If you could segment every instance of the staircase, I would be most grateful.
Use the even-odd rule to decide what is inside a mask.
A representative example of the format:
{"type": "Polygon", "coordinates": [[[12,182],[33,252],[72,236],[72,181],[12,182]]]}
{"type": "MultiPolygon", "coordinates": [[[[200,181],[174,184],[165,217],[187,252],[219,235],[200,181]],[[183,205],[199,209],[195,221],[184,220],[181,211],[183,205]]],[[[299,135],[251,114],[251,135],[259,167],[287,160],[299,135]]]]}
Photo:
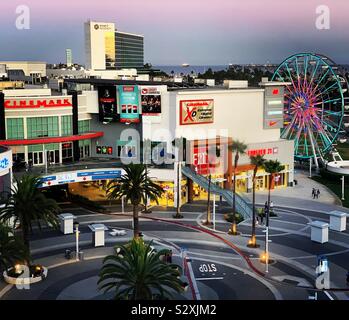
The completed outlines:
{"type": "MultiPolygon", "coordinates": [[[[208,190],[209,180],[203,176],[196,173],[188,167],[182,167],[182,174],[206,190],[208,190]]],[[[236,194],[236,208],[239,213],[243,216],[245,220],[252,218],[252,209],[247,201],[240,196],[241,195],[236,194]]],[[[217,195],[222,196],[222,198],[226,200],[229,205],[233,206],[233,192],[229,190],[221,188],[213,183],[211,183],[210,189],[212,193],[217,195]]]]}

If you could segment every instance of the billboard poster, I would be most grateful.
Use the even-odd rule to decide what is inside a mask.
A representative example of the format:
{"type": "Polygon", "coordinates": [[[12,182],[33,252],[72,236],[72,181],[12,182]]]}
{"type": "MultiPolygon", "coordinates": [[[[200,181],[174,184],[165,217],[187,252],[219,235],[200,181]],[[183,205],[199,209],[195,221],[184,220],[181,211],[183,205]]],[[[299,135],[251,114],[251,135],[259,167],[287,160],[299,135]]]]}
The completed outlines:
{"type": "Polygon", "coordinates": [[[99,120],[102,122],[107,122],[118,121],[117,105],[116,94],[116,87],[114,86],[104,86],[98,88],[99,113],[99,120]]]}
{"type": "Polygon", "coordinates": [[[120,122],[127,123],[136,123],[140,122],[139,109],[139,91],[138,86],[124,85],[126,86],[119,86],[118,89],[119,96],[120,114],[120,122]]]}
{"type": "Polygon", "coordinates": [[[206,100],[184,100],[180,101],[180,125],[189,125],[202,124],[213,123],[214,119],[214,99],[208,99],[206,100]]]}
{"type": "Polygon", "coordinates": [[[142,115],[145,116],[157,116],[161,115],[161,93],[157,87],[143,87],[141,90],[141,95],[142,115]]]}

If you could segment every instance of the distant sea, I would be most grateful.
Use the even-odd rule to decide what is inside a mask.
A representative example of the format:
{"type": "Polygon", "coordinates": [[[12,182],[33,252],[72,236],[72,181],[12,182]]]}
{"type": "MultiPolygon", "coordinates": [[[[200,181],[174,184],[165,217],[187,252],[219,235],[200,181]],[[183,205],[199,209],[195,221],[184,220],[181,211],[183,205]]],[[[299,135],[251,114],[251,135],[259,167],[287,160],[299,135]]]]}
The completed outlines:
{"type": "Polygon", "coordinates": [[[185,75],[191,74],[193,70],[193,74],[203,73],[207,71],[210,68],[214,71],[226,70],[230,66],[226,65],[215,65],[211,66],[209,65],[203,66],[199,65],[195,65],[191,66],[191,65],[187,67],[177,66],[153,66],[154,69],[158,69],[170,75],[173,70],[175,75],[179,75],[182,73],[185,75]]]}

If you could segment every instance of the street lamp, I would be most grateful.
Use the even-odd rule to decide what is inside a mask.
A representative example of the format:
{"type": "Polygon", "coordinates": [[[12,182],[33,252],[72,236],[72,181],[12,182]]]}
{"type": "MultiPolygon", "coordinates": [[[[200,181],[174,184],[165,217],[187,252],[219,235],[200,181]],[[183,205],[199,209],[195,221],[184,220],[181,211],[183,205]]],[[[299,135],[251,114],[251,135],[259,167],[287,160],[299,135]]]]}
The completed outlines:
{"type": "MultiPolygon", "coordinates": [[[[215,231],[216,227],[216,205],[215,200],[216,202],[216,194],[213,194],[213,228],[215,231]]],[[[211,180],[213,181],[211,182],[216,183],[221,183],[225,181],[227,181],[227,179],[221,178],[215,178],[211,180]]]]}
{"type": "Polygon", "coordinates": [[[342,182],[342,195],[341,200],[345,200],[345,177],[344,174],[341,178],[342,182]]]}
{"type": "Polygon", "coordinates": [[[79,227],[79,222],[75,221],[77,222],[74,222],[74,228],[76,236],[76,261],[79,261],[79,232],[80,234],[79,227]]]}

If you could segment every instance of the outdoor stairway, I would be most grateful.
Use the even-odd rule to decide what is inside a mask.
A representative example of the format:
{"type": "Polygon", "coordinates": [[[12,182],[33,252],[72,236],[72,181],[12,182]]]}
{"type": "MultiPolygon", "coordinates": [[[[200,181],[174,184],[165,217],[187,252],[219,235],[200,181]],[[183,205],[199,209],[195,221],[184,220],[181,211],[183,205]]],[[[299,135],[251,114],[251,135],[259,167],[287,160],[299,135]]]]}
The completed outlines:
{"type": "MultiPolygon", "coordinates": [[[[199,174],[197,174],[192,170],[188,167],[182,167],[182,174],[206,190],[208,190],[209,180],[203,176],[199,174]]],[[[239,213],[241,213],[244,219],[251,219],[252,215],[252,209],[248,202],[240,196],[241,195],[236,194],[236,208],[239,213]]],[[[229,190],[220,187],[211,182],[211,188],[210,186],[211,193],[221,196],[226,200],[229,205],[233,206],[233,192],[229,190]]]]}

